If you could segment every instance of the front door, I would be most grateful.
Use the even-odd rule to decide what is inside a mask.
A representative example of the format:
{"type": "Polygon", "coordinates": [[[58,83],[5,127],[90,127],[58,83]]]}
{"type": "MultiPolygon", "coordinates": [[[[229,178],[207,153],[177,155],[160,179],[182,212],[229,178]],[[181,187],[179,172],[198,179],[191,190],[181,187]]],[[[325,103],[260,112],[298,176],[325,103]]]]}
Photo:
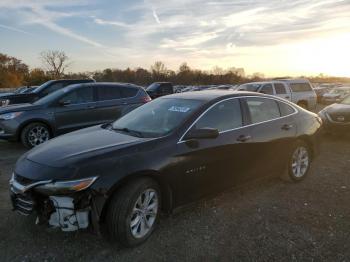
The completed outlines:
{"type": "MultiPolygon", "coordinates": [[[[241,176],[244,176],[249,162],[250,155],[249,148],[251,145],[249,127],[243,127],[244,122],[242,116],[240,102],[239,98],[233,98],[218,103],[210,108],[206,113],[199,118],[191,128],[213,128],[218,129],[219,133],[218,137],[214,139],[207,139],[187,140],[186,135],[178,145],[178,153],[177,157],[181,163],[182,190],[186,191],[184,195],[189,196],[193,200],[210,193],[218,191],[237,183],[241,180],[241,176]]],[[[176,200],[179,204],[186,201],[179,196],[176,200]]]]}
{"type": "Polygon", "coordinates": [[[71,131],[90,126],[97,124],[96,105],[94,98],[93,91],[93,87],[89,86],[84,86],[72,90],[59,99],[55,112],[56,129],[58,134],[66,133],[71,131]]]}

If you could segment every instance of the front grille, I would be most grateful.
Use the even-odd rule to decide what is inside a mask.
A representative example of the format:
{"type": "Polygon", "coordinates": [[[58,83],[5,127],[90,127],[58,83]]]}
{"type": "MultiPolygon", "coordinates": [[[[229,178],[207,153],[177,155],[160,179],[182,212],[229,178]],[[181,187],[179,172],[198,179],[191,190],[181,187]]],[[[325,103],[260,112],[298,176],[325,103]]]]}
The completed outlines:
{"type": "Polygon", "coordinates": [[[11,198],[12,198],[13,208],[17,211],[23,215],[27,216],[31,214],[33,212],[34,208],[34,202],[32,198],[28,195],[25,195],[13,194],[11,198]]]}

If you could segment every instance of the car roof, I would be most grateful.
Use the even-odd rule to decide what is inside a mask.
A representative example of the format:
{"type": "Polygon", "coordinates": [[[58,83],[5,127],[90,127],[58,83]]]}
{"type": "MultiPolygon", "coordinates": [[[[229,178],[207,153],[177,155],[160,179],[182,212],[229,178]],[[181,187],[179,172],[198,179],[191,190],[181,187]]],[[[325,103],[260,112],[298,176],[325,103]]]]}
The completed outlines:
{"type": "Polygon", "coordinates": [[[110,86],[121,87],[119,86],[131,87],[140,89],[144,89],[142,87],[134,84],[129,83],[111,82],[92,82],[88,83],[80,83],[68,85],[68,86],[63,89],[71,89],[83,86],[98,86],[102,85],[106,86],[110,86]]]}
{"type": "Polygon", "coordinates": [[[272,97],[267,95],[259,93],[246,91],[242,91],[222,90],[215,89],[213,90],[196,91],[190,92],[178,93],[161,97],[162,98],[172,98],[189,99],[198,100],[209,101],[222,98],[231,97],[251,96],[272,97]]]}

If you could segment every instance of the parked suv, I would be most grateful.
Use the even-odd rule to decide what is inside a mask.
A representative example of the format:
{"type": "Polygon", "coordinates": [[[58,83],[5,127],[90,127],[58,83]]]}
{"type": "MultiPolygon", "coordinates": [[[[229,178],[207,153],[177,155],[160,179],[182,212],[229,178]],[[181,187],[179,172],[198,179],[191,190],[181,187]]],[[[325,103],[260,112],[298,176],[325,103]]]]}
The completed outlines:
{"type": "Polygon", "coordinates": [[[73,84],[84,83],[88,83],[95,82],[95,80],[91,79],[77,79],[75,80],[51,80],[47,82],[36,88],[32,92],[16,93],[9,94],[5,96],[1,96],[0,99],[0,106],[5,106],[11,104],[31,103],[55,91],[63,88],[69,85],[73,84]]]}
{"type": "Polygon", "coordinates": [[[0,138],[15,141],[20,140],[26,147],[33,147],[42,143],[55,136],[82,128],[99,124],[113,121],[141,105],[151,100],[143,88],[135,85],[127,84],[103,83],[89,83],[72,85],[59,90],[31,104],[21,104],[4,107],[0,109],[0,138]]]}
{"type": "Polygon", "coordinates": [[[288,100],[306,109],[315,109],[317,102],[317,96],[311,85],[309,81],[304,79],[281,79],[283,80],[278,80],[259,82],[253,82],[244,84],[239,86],[238,90],[243,90],[256,92],[263,93],[280,97],[288,100]]]}
{"type": "Polygon", "coordinates": [[[172,83],[168,82],[155,82],[146,88],[146,90],[150,97],[153,99],[166,95],[172,94],[174,93],[174,89],[172,83]]]}

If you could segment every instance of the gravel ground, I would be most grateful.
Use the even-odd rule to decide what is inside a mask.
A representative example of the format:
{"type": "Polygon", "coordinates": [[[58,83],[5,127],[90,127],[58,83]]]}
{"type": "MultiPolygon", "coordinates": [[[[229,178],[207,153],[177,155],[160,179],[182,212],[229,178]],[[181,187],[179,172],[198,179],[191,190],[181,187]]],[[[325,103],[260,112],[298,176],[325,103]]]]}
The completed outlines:
{"type": "Polygon", "coordinates": [[[134,249],[125,249],[116,244],[112,245],[99,236],[87,232],[65,233],[58,230],[34,225],[34,218],[28,218],[11,211],[8,194],[8,181],[16,160],[26,150],[19,145],[0,141],[0,219],[0,261],[102,261],[106,260],[125,261],[274,261],[350,261],[350,208],[349,204],[350,194],[350,137],[335,137],[322,139],[321,154],[314,162],[310,174],[304,181],[295,184],[284,182],[276,178],[271,178],[227,191],[212,198],[198,202],[173,215],[162,217],[158,228],[146,243],[134,249]]]}

